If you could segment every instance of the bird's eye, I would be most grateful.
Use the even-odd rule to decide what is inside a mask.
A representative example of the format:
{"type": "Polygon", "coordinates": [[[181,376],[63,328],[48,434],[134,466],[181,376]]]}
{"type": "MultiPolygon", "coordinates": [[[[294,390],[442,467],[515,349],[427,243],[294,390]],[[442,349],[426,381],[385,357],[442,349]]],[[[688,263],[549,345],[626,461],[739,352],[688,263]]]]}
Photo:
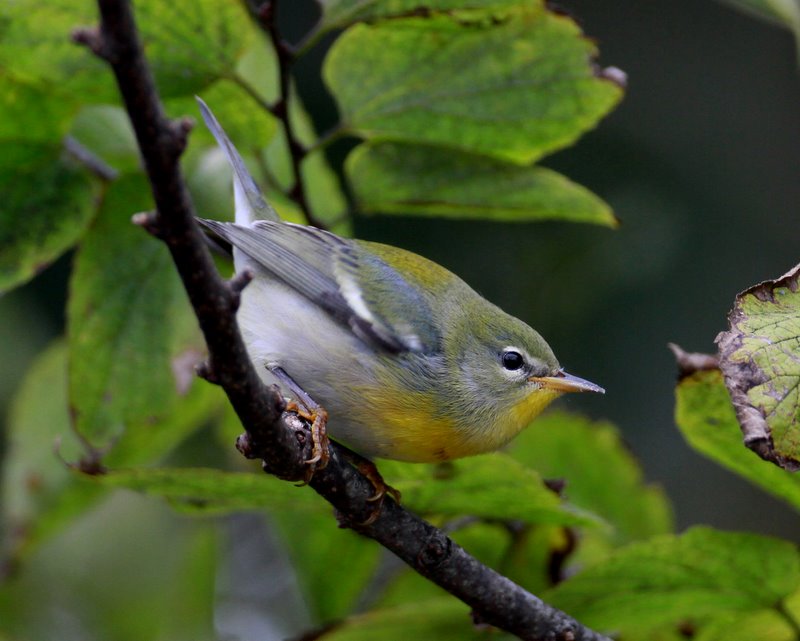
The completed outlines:
{"type": "Polygon", "coordinates": [[[502,354],[502,365],[506,370],[513,371],[520,369],[524,364],[524,358],[519,352],[512,350],[508,350],[502,354]]]}

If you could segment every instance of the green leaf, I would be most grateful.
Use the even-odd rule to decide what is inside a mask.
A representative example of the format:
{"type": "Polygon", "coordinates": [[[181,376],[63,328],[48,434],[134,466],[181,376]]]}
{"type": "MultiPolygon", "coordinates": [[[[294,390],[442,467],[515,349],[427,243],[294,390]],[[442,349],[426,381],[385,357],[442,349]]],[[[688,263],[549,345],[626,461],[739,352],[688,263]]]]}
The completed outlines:
{"type": "Polygon", "coordinates": [[[796,641],[798,637],[796,627],[786,620],[785,616],[774,610],[765,609],[743,615],[724,618],[702,627],[697,635],[692,638],[696,641],[752,641],[756,639],[760,641],[796,641]]]}
{"type": "Polygon", "coordinates": [[[158,0],[147,0],[135,4],[136,15],[147,57],[151,65],[162,97],[193,95],[217,79],[231,75],[239,58],[256,36],[256,30],[242,3],[235,0],[173,0],[169,2],[158,0]]]}
{"type": "MultiPolygon", "coordinates": [[[[562,526],[521,524],[515,521],[497,521],[487,522],[477,521],[455,529],[450,535],[455,541],[482,562],[534,594],[539,594],[553,585],[550,567],[555,555],[568,551],[574,544],[574,532],[570,534],[570,529],[562,526]]],[[[599,528],[580,530],[581,545],[584,537],[595,533],[599,528]]],[[[419,600],[420,588],[416,587],[407,600],[419,600]]],[[[398,589],[393,587],[390,597],[397,602],[398,589]]]]}
{"type": "MultiPolygon", "coordinates": [[[[205,88],[199,95],[211,107],[227,133],[239,151],[246,156],[254,155],[271,142],[278,130],[278,120],[248,95],[245,90],[231,80],[222,79],[205,88]]],[[[194,95],[170,99],[164,103],[167,113],[172,117],[189,116],[195,118],[199,118],[199,110],[194,95]]],[[[190,143],[199,143],[202,147],[210,146],[216,149],[217,145],[212,135],[201,122],[192,132],[190,143]]]]}
{"type": "Polygon", "coordinates": [[[471,515],[488,519],[519,520],[528,523],[571,525],[597,525],[602,523],[598,518],[563,501],[553,492],[545,486],[537,473],[502,453],[492,453],[453,462],[438,466],[402,463],[394,461],[381,461],[380,470],[387,482],[402,492],[404,506],[419,513],[446,516],[471,515]]]}
{"type": "Polygon", "coordinates": [[[375,570],[381,553],[381,547],[348,529],[339,528],[330,510],[315,512],[290,509],[273,512],[272,517],[282,533],[282,539],[288,550],[306,601],[319,625],[341,619],[352,612],[375,570]]]}
{"type": "Polygon", "coordinates": [[[96,447],[106,446],[121,434],[127,425],[156,422],[169,413],[179,394],[179,382],[171,370],[177,326],[188,321],[180,318],[191,313],[166,247],[130,222],[130,214],[150,208],[149,191],[143,175],[129,175],[120,179],[110,187],[97,220],[86,236],[76,257],[70,284],[71,295],[68,304],[70,404],[74,411],[77,431],[96,447]]]}
{"type": "MultiPolygon", "coordinates": [[[[420,0],[318,0],[322,10],[322,17],[317,29],[322,32],[347,26],[357,21],[371,21],[378,18],[399,17],[412,14],[420,9],[420,0]]],[[[508,7],[518,6],[525,3],[520,0],[430,0],[425,3],[425,10],[435,12],[455,10],[474,9],[502,10],[508,7]]],[[[541,2],[537,0],[531,0],[530,4],[541,6],[541,2]]]]}
{"type": "Polygon", "coordinates": [[[318,637],[325,641],[373,641],[377,639],[396,639],[398,630],[402,630],[402,637],[419,641],[461,641],[474,637],[473,625],[470,618],[468,606],[452,598],[443,597],[386,609],[374,610],[364,614],[352,617],[318,637]]]}
{"type": "MultiPolygon", "coordinates": [[[[0,142],[5,143],[33,142],[54,147],[67,129],[74,110],[59,99],[54,99],[47,89],[30,82],[26,82],[4,71],[0,65],[0,142]]],[[[3,42],[0,38],[0,52],[3,52],[3,42]]],[[[0,158],[6,158],[5,153],[0,158]]]]}
{"type": "Polygon", "coordinates": [[[11,537],[6,548],[17,560],[31,550],[34,545],[94,502],[101,494],[100,489],[71,472],[60,456],[67,460],[77,460],[83,449],[71,429],[67,398],[67,378],[66,345],[59,341],[40,354],[26,374],[11,406],[7,429],[8,443],[2,467],[2,520],[7,526],[6,533],[11,537]]]}
{"type": "Polygon", "coordinates": [[[564,493],[571,503],[599,515],[613,527],[605,533],[615,545],[670,532],[673,526],[672,509],[661,487],[645,483],[640,466],[625,446],[616,427],[606,422],[594,422],[582,417],[562,412],[551,412],[537,419],[513,441],[508,451],[514,458],[535,469],[544,477],[550,479],[564,479],[566,483],[564,493]]]}
{"type": "Polygon", "coordinates": [[[141,172],[141,157],[134,133],[126,111],[120,107],[109,105],[88,105],[80,110],[72,123],[70,133],[75,139],[110,166],[122,173],[141,172]]]}
{"type": "Polygon", "coordinates": [[[724,385],[722,375],[718,370],[697,372],[681,380],[676,390],[676,422],[687,441],[693,448],[773,495],[779,497],[800,510],[800,476],[777,467],[761,459],[742,445],[742,437],[728,392],[724,385]]]}
{"type": "Polygon", "coordinates": [[[724,617],[733,614],[753,614],[765,609],[774,608],[800,587],[800,560],[796,546],[786,541],[750,534],[727,533],[697,526],[680,536],[667,535],[632,544],[617,551],[608,560],[577,575],[543,596],[544,600],[572,615],[586,625],[599,630],[613,630],[636,637],[637,633],[683,622],[705,623],[716,617],[724,617]]]}
{"type": "Polygon", "coordinates": [[[756,17],[760,18],[774,24],[785,27],[795,32],[800,28],[800,7],[795,0],[721,0],[725,3],[756,17]]]}
{"type": "Polygon", "coordinates": [[[3,28],[0,43],[0,70],[11,72],[18,80],[35,85],[47,95],[47,100],[60,110],[71,110],[80,102],[108,102],[116,99],[117,91],[113,76],[108,70],[107,65],[85,47],[76,46],[70,39],[69,34],[74,28],[95,24],[98,18],[96,4],[87,0],[56,0],[40,3],[30,0],[17,0],[0,4],[0,24],[3,28]]]}
{"type": "Polygon", "coordinates": [[[97,186],[84,171],[61,159],[59,149],[28,143],[0,143],[0,263],[0,293],[26,282],[75,244],[85,231],[96,211],[95,200],[98,191],[97,186]]]}
{"type": "MultiPolygon", "coordinates": [[[[199,362],[197,353],[190,353],[190,371],[184,375],[193,377],[189,390],[179,396],[170,411],[156,421],[146,420],[141,423],[130,424],[114,443],[112,448],[103,458],[104,463],[112,467],[121,466],[141,465],[158,461],[180,444],[189,436],[208,423],[210,419],[220,415],[227,399],[220,389],[212,386],[203,381],[195,380],[193,364],[199,362]]],[[[179,366],[173,361],[171,372],[175,373],[175,367],[179,366]]]]}
{"type": "Polygon", "coordinates": [[[800,470],[800,264],[779,279],[764,282],[739,294],[729,315],[730,330],[716,337],[720,353],[720,364],[744,437],[745,444],[765,459],[790,470],[800,470]]]}
{"type": "Polygon", "coordinates": [[[164,498],[175,508],[188,513],[221,514],[245,510],[273,509],[278,510],[322,510],[329,512],[324,502],[308,489],[297,488],[293,484],[282,481],[268,475],[238,472],[224,472],[216,469],[196,468],[162,468],[156,469],[135,468],[114,470],[91,478],[103,486],[122,487],[164,498]]]}
{"type": "Polygon", "coordinates": [[[464,11],[351,26],[333,45],[324,64],[324,77],[339,105],[343,130],[369,139],[430,144],[485,155],[520,164],[529,164],[544,155],[568,145],[590,128],[617,103],[623,93],[619,86],[599,73],[590,62],[597,52],[571,19],[536,6],[526,6],[506,11],[501,17],[490,12],[464,11]]]}
{"type": "Polygon", "coordinates": [[[614,227],[617,221],[608,205],[587,190],[554,171],[542,167],[509,165],[489,158],[447,149],[395,143],[366,143],[357,147],[347,158],[346,171],[362,211],[378,213],[430,215],[510,221],[559,220],[594,223],[614,227]]]}
{"type": "MultiPolygon", "coordinates": [[[[97,5],[87,0],[51,0],[46,3],[38,3],[32,0],[5,2],[0,9],[0,24],[3,30],[0,42],[0,70],[11,70],[19,80],[35,84],[48,92],[48,101],[58,104],[61,100],[67,109],[79,104],[117,102],[119,93],[105,63],[86,48],[70,42],[69,33],[77,27],[97,24],[97,5]]],[[[238,58],[255,36],[255,29],[242,4],[234,0],[177,0],[170,2],[143,0],[135,4],[136,18],[145,50],[162,96],[192,95],[218,78],[231,74],[238,58]]]]}

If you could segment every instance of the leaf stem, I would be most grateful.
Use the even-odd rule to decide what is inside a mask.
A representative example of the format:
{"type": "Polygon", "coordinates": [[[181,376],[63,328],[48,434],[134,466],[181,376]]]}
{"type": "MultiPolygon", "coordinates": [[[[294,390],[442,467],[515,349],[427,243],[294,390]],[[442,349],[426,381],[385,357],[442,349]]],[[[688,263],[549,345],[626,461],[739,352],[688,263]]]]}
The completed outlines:
{"type": "Polygon", "coordinates": [[[343,122],[339,122],[319,137],[316,142],[306,148],[306,154],[310,154],[317,151],[323,150],[333,143],[345,136],[349,132],[343,122]]]}
{"type": "Polygon", "coordinates": [[[776,606],[775,609],[783,618],[791,628],[795,636],[795,639],[800,640],[800,622],[793,613],[788,610],[784,601],[780,601],[776,606]]]}
{"type": "Polygon", "coordinates": [[[261,107],[261,108],[274,115],[275,106],[264,98],[255,88],[255,87],[239,74],[234,72],[226,77],[237,85],[261,107]]]}
{"type": "Polygon", "coordinates": [[[328,33],[328,29],[324,28],[321,17],[317,22],[294,47],[294,52],[296,57],[302,57],[311,49],[328,33]]]}

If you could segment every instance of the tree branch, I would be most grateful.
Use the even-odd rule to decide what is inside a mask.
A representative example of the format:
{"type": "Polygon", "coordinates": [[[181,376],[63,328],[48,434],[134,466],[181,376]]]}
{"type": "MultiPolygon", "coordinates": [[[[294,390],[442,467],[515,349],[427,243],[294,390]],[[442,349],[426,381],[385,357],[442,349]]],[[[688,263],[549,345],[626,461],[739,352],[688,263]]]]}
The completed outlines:
{"type": "MultiPolygon", "coordinates": [[[[98,0],[101,18],[101,29],[77,29],[72,36],[111,64],[138,141],[158,212],[136,216],[134,220],[167,244],[206,339],[210,357],[199,373],[223,387],[247,432],[236,445],[249,458],[262,458],[268,471],[286,479],[302,479],[310,449],[307,427],[298,427],[296,417],[283,413],[284,405],[279,393],[263,386],[248,358],[235,318],[238,296],[248,276],[227,283],[217,275],[198,226],[178,162],[189,131],[186,121],[169,121],[165,116],[139,40],[129,0],[98,0]]],[[[476,618],[532,641],[608,641],[477,561],[441,531],[389,499],[384,502],[373,522],[366,524],[375,507],[367,499],[373,494],[372,484],[348,463],[341,450],[332,443],[329,465],[316,473],[309,484],[337,509],[340,522],[381,543],[417,571],[472,607],[476,618]]]]}
{"type": "Polygon", "coordinates": [[[158,212],[154,215],[137,217],[137,221],[167,244],[196,314],[211,355],[206,372],[225,389],[240,419],[256,433],[264,436],[264,447],[271,450],[270,458],[275,460],[274,473],[285,478],[301,479],[305,457],[292,431],[280,424],[282,401],[280,394],[266,390],[250,363],[235,320],[236,293],[217,273],[194,218],[194,213],[178,162],[186,143],[189,127],[186,121],[171,121],[166,118],[150,71],[145,60],[128,0],[99,0],[101,28],[79,28],[72,34],[75,41],[86,45],[111,65],[135,132],[158,212]]]}

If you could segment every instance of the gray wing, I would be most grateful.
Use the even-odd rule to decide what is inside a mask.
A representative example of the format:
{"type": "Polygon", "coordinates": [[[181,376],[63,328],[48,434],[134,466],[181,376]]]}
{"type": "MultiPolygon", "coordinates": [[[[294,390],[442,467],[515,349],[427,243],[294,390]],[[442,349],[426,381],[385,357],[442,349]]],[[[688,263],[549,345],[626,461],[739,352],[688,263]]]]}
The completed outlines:
{"type": "Polygon", "coordinates": [[[266,220],[279,221],[280,217],[264,198],[257,184],[245,165],[241,156],[205,102],[201,98],[195,97],[206,125],[225,154],[233,172],[233,178],[236,214],[236,221],[241,224],[247,224],[256,220],[266,220]]]}
{"type": "Polygon", "coordinates": [[[283,222],[258,221],[249,226],[198,219],[202,224],[243,252],[262,267],[329,313],[333,318],[349,327],[359,338],[372,345],[390,352],[436,352],[441,341],[431,320],[429,305],[423,294],[413,287],[393,268],[355,242],[315,228],[283,222]]]}

